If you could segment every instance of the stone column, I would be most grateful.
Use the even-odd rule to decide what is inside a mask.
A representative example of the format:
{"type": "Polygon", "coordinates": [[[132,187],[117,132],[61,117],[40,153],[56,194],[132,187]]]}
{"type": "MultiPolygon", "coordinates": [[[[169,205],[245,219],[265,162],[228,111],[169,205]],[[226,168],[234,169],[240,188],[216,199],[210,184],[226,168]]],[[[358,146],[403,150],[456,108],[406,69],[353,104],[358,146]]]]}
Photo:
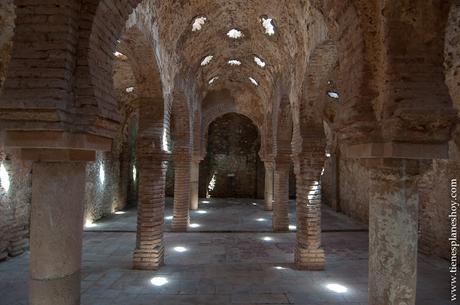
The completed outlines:
{"type": "Polygon", "coordinates": [[[190,183],[191,171],[191,157],[189,152],[176,151],[173,157],[175,169],[174,201],[173,215],[172,226],[172,230],[178,232],[186,232],[189,222],[189,213],[190,199],[191,187],[190,183]]]}
{"type": "Polygon", "coordinates": [[[395,159],[370,159],[367,164],[371,167],[369,197],[370,203],[369,214],[369,305],[398,305],[402,304],[414,305],[416,297],[416,288],[418,221],[418,197],[415,179],[419,169],[419,162],[415,160],[395,159]]]}
{"type": "Polygon", "coordinates": [[[136,246],[133,257],[133,268],[144,270],[157,270],[164,262],[163,226],[164,222],[165,190],[165,184],[167,164],[167,154],[161,151],[155,151],[152,144],[152,140],[146,139],[139,139],[137,146],[139,178],[138,204],[137,209],[138,214],[137,227],[136,246]]]}
{"type": "Polygon", "coordinates": [[[273,195],[274,185],[274,163],[271,161],[266,161],[264,162],[265,168],[265,205],[264,209],[267,211],[272,211],[273,209],[273,201],[274,193],[273,195]]]}
{"type": "Polygon", "coordinates": [[[29,304],[34,305],[78,305],[80,301],[80,278],[82,239],[86,167],[86,162],[35,162],[33,166],[32,196],[30,230],[30,250],[29,267],[30,271],[29,292],[29,304]]]}
{"type": "Polygon", "coordinates": [[[307,155],[298,157],[295,162],[296,170],[297,197],[296,202],[297,229],[296,238],[295,261],[296,265],[299,269],[312,270],[323,270],[325,262],[325,255],[324,251],[321,247],[321,186],[320,178],[322,169],[324,165],[324,150],[319,146],[317,151],[308,153],[307,155]]]}
{"type": "Polygon", "coordinates": [[[29,305],[78,305],[80,301],[80,278],[83,220],[86,171],[86,163],[95,161],[96,151],[111,151],[112,140],[95,135],[82,133],[72,133],[64,131],[32,130],[22,131],[5,130],[0,138],[5,148],[14,150],[22,160],[34,161],[32,168],[32,192],[30,224],[29,288],[29,305]]]}
{"type": "Polygon", "coordinates": [[[191,170],[191,182],[190,180],[191,188],[191,202],[190,209],[193,210],[198,210],[199,206],[199,169],[201,160],[199,159],[195,159],[192,161],[191,170]]]}
{"type": "Polygon", "coordinates": [[[289,201],[289,183],[290,161],[290,156],[284,156],[282,157],[277,157],[274,167],[274,192],[273,215],[273,230],[278,232],[283,231],[289,231],[289,215],[288,217],[289,209],[288,203],[289,201]]]}

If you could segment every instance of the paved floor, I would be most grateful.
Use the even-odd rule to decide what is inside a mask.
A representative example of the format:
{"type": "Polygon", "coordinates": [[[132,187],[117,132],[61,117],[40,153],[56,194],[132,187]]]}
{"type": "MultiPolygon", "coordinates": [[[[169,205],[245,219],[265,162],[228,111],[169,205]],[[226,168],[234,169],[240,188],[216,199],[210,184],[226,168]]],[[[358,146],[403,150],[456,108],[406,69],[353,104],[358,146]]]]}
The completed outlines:
{"type": "MultiPolygon", "coordinates": [[[[200,199],[199,210],[190,212],[190,220],[191,226],[188,230],[196,232],[272,232],[272,212],[264,211],[264,204],[263,200],[248,199],[200,199]]],[[[85,228],[88,231],[115,231],[136,232],[137,209],[128,209],[119,213],[96,222],[90,227],[85,228]]],[[[322,213],[322,227],[323,231],[352,231],[367,230],[366,226],[354,221],[342,214],[336,213],[326,206],[323,206],[322,213]]],[[[173,198],[166,198],[165,221],[165,230],[170,231],[172,218],[173,198]]],[[[290,227],[291,231],[295,231],[295,200],[289,201],[289,209],[290,227]]]]}
{"type": "MultiPolygon", "coordinates": [[[[102,221],[111,232],[93,231],[84,233],[84,241],[82,275],[82,305],[183,305],[187,304],[202,305],[228,305],[273,304],[322,305],[367,305],[367,232],[334,232],[339,228],[355,230],[363,227],[348,219],[339,225],[326,222],[344,220],[344,215],[336,215],[327,208],[323,219],[323,228],[331,228],[323,234],[323,242],[327,255],[326,271],[317,272],[296,271],[292,263],[295,233],[246,232],[242,233],[165,233],[166,253],[166,265],[158,272],[131,270],[131,257],[135,242],[135,233],[122,230],[132,226],[129,222],[135,221],[134,211],[112,218],[110,222],[102,221]]],[[[447,262],[433,258],[419,257],[418,305],[448,305],[447,276],[447,262]]],[[[27,275],[28,253],[0,264],[0,305],[27,305],[27,275]]],[[[245,208],[240,204],[241,215],[229,214],[225,226],[219,225],[218,230],[235,230],[230,224],[237,224],[240,230],[255,230],[259,226],[268,231],[271,225],[258,222],[245,223],[261,213],[267,217],[265,213],[248,204],[245,208]]],[[[209,213],[192,216],[193,221],[200,221],[201,229],[211,230],[217,226],[212,215],[220,213],[216,204],[212,203],[207,209],[209,213]]]]}

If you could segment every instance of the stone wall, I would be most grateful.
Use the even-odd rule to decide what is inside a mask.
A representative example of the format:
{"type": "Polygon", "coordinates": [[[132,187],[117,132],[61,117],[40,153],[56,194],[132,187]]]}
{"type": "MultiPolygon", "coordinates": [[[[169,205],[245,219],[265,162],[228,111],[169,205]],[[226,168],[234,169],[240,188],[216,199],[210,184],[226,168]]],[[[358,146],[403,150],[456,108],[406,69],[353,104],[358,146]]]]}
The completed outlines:
{"type": "Polygon", "coordinates": [[[249,119],[237,114],[227,114],[213,122],[209,128],[208,143],[206,159],[200,163],[200,196],[204,197],[208,194],[212,197],[230,197],[263,198],[264,188],[264,166],[259,157],[260,139],[257,128],[252,123],[249,119]]]}
{"type": "Polygon", "coordinates": [[[102,152],[97,152],[96,162],[91,162],[87,167],[87,172],[85,202],[85,220],[89,222],[99,219],[111,213],[120,206],[124,206],[120,202],[121,193],[119,189],[120,185],[120,162],[116,154],[110,152],[106,153],[102,152]]]}
{"type": "MultiPolygon", "coordinates": [[[[364,223],[368,223],[369,213],[369,170],[362,165],[362,161],[358,160],[349,159],[339,161],[337,182],[338,192],[339,209],[345,214],[352,217],[357,220],[364,223]]],[[[325,169],[322,178],[322,190],[324,203],[331,205],[334,199],[333,194],[334,191],[331,173],[335,172],[332,168],[331,158],[327,158],[325,164],[325,169]]]]}
{"type": "MultiPolygon", "coordinates": [[[[446,241],[449,235],[449,220],[447,216],[450,212],[450,181],[455,178],[460,180],[460,162],[453,160],[434,160],[428,167],[424,169],[418,183],[419,193],[419,249],[421,253],[445,258],[449,258],[449,246],[446,241]]],[[[362,160],[339,160],[338,185],[339,211],[363,223],[367,224],[369,220],[369,201],[370,171],[364,164],[362,160]]],[[[333,194],[331,159],[326,160],[324,174],[322,178],[323,203],[331,206],[334,199],[333,194]]]]}
{"type": "MultiPolygon", "coordinates": [[[[136,167],[135,149],[136,125],[134,120],[127,129],[127,140],[119,139],[115,141],[111,152],[97,152],[96,161],[88,163],[87,168],[85,203],[85,221],[91,223],[117,210],[123,209],[127,204],[137,204],[137,183],[138,175],[137,170],[132,171],[136,167]]],[[[5,259],[9,256],[21,255],[28,246],[32,178],[32,162],[18,160],[13,153],[0,152],[0,261],[5,259]]]]}
{"type": "Polygon", "coordinates": [[[137,188],[138,174],[136,156],[137,117],[133,116],[127,123],[126,128],[114,141],[110,152],[97,152],[96,161],[88,164],[87,169],[85,204],[85,217],[86,221],[91,222],[99,219],[112,213],[117,210],[121,210],[127,206],[137,204],[137,188]]]}
{"type": "Polygon", "coordinates": [[[29,227],[29,222],[31,195],[31,174],[32,166],[31,162],[26,162],[19,160],[12,155],[0,151],[0,177],[1,181],[0,188],[0,260],[4,259],[8,256],[15,256],[21,254],[28,245],[27,239],[29,227]]]}
{"type": "Polygon", "coordinates": [[[450,256],[450,246],[447,241],[450,235],[450,221],[449,217],[451,205],[450,190],[452,179],[460,179],[460,163],[452,160],[434,160],[433,163],[420,180],[419,183],[420,208],[419,213],[419,250],[423,253],[429,255],[436,255],[448,259],[450,256]]]}

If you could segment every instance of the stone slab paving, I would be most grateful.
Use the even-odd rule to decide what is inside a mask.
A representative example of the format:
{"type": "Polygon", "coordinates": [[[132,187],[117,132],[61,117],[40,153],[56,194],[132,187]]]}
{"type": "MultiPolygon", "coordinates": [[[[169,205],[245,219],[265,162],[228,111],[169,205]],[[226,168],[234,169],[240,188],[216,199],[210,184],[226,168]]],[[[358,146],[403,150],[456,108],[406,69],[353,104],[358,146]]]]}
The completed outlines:
{"type": "MultiPolygon", "coordinates": [[[[166,264],[159,272],[131,270],[131,257],[135,242],[135,234],[128,232],[85,232],[84,237],[84,246],[82,284],[82,305],[180,305],[184,304],[205,305],[293,304],[304,305],[367,305],[367,232],[338,232],[324,233],[323,238],[327,256],[326,270],[322,272],[297,271],[292,265],[295,233],[166,233],[166,264]],[[346,289],[341,294],[327,288],[332,284],[333,289],[346,289]],[[161,287],[151,283],[159,280],[161,287]]],[[[447,263],[441,260],[421,256],[419,263],[419,281],[417,305],[447,305],[447,263]]],[[[27,304],[27,254],[0,264],[0,305],[27,304]]]]}
{"type": "MultiPolygon", "coordinates": [[[[263,200],[248,199],[225,199],[214,198],[210,199],[200,199],[199,210],[190,212],[190,223],[200,225],[195,228],[190,227],[189,230],[196,232],[242,232],[268,232],[272,231],[272,212],[263,210],[264,204],[263,200]]],[[[85,229],[88,231],[127,231],[136,232],[137,209],[133,208],[120,212],[124,214],[115,215],[108,217],[96,222],[93,226],[85,229]]],[[[354,221],[342,214],[334,212],[329,206],[323,205],[322,210],[322,231],[367,230],[367,226],[354,221]]],[[[170,231],[173,204],[173,198],[166,198],[165,221],[165,230],[170,231]]],[[[295,200],[289,201],[289,215],[291,228],[294,232],[296,223],[295,216],[295,200]]]]}
{"type": "MultiPolygon", "coordinates": [[[[192,212],[192,221],[203,225],[195,230],[215,230],[220,232],[165,233],[166,265],[157,272],[131,270],[131,258],[135,243],[136,209],[128,210],[123,214],[108,217],[84,233],[82,276],[82,305],[249,305],[254,304],[341,305],[367,305],[368,235],[364,226],[323,206],[323,242],[327,255],[326,270],[321,272],[297,271],[292,264],[296,233],[272,233],[270,212],[263,211],[263,203],[259,201],[237,199],[224,201],[214,199],[202,204],[201,210],[209,213],[192,212]],[[268,221],[256,221],[263,217],[268,221]]],[[[439,259],[419,256],[417,305],[449,305],[447,262],[439,259]]],[[[19,257],[0,263],[0,305],[27,305],[28,252],[19,257]]],[[[290,204],[291,218],[296,210],[293,200],[290,204]]],[[[171,202],[168,198],[167,216],[171,214],[171,202]]]]}

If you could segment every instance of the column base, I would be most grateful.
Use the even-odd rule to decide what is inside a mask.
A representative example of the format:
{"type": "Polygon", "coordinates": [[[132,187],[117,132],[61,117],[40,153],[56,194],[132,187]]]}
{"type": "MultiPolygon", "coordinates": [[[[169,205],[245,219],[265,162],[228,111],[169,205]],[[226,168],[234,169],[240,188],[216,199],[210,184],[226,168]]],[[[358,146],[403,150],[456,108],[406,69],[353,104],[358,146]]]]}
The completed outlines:
{"type": "Polygon", "coordinates": [[[135,249],[133,257],[133,269],[140,270],[157,270],[164,265],[164,247],[162,246],[155,249],[135,249]]]}
{"type": "Polygon", "coordinates": [[[295,263],[297,268],[303,270],[319,271],[324,270],[325,264],[325,252],[323,248],[315,249],[305,249],[296,247],[295,254],[295,263]]]}
{"type": "Polygon", "coordinates": [[[172,223],[171,226],[171,230],[174,232],[186,232],[188,229],[189,219],[187,218],[183,218],[173,217],[172,223]]]}
{"type": "Polygon", "coordinates": [[[29,284],[30,293],[29,300],[29,305],[80,305],[80,271],[76,272],[63,278],[49,279],[30,279],[29,284]]]}
{"type": "Polygon", "coordinates": [[[276,232],[287,232],[291,231],[289,229],[289,224],[277,224],[273,226],[273,231],[276,232]]]}
{"type": "Polygon", "coordinates": [[[273,231],[278,232],[289,232],[289,218],[287,214],[281,216],[276,214],[281,212],[280,211],[278,208],[273,214],[272,216],[273,218],[273,231]]]}

